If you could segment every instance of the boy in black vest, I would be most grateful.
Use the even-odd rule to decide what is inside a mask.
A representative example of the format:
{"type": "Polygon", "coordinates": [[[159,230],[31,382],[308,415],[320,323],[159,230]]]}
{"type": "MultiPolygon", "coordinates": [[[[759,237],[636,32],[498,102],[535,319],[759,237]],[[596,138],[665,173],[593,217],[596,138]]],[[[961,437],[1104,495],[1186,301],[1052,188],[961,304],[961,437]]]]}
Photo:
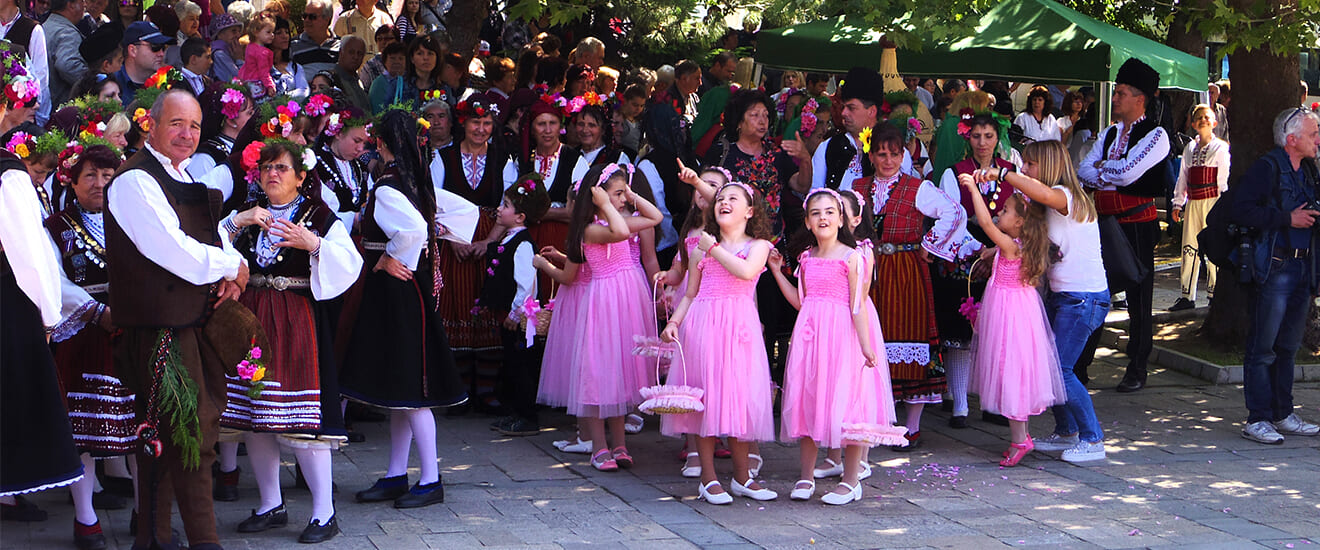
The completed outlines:
{"type": "Polygon", "coordinates": [[[477,305],[500,313],[504,363],[499,376],[499,399],[513,412],[491,426],[505,436],[525,436],[539,433],[536,404],[537,388],[545,338],[536,336],[536,311],[523,306],[529,302],[535,304],[537,295],[537,273],[532,262],[537,250],[526,227],[538,223],[549,209],[550,201],[541,176],[534,172],[520,177],[505,191],[497,213],[497,225],[508,228],[500,240],[489,244],[486,254],[488,264],[487,277],[477,305]],[[520,330],[520,321],[527,322],[526,330],[520,330]]]}

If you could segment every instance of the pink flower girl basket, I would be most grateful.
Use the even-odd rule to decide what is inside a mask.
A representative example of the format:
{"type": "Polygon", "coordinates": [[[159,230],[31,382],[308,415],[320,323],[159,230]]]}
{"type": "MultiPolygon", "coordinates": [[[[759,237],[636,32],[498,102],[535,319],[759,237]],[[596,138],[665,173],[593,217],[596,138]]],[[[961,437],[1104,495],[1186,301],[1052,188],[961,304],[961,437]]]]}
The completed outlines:
{"type": "MultiPolygon", "coordinates": [[[[640,393],[645,401],[638,407],[641,412],[649,414],[682,414],[705,411],[702,401],[704,389],[686,385],[686,366],[680,342],[665,343],[655,336],[634,335],[634,355],[656,358],[657,385],[641,388],[640,393]],[[675,356],[679,359],[682,383],[674,384],[669,383],[672,376],[666,377],[664,384],[660,383],[662,366],[668,363],[670,367],[668,374],[672,375],[675,356]]],[[[659,298],[658,287],[653,295],[659,298]]],[[[657,288],[660,281],[656,281],[657,288]]]]}

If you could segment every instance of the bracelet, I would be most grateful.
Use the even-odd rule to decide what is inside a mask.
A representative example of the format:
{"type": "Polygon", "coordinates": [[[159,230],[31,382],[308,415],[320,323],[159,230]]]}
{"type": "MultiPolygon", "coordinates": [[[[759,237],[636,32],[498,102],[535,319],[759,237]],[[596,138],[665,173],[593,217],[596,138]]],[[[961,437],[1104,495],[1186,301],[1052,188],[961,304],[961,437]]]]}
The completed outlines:
{"type": "Polygon", "coordinates": [[[310,253],[311,257],[318,258],[323,244],[323,239],[318,237],[317,246],[310,253]]]}
{"type": "Polygon", "coordinates": [[[234,222],[232,216],[224,221],[224,226],[227,232],[233,234],[238,233],[239,229],[234,222]]]}

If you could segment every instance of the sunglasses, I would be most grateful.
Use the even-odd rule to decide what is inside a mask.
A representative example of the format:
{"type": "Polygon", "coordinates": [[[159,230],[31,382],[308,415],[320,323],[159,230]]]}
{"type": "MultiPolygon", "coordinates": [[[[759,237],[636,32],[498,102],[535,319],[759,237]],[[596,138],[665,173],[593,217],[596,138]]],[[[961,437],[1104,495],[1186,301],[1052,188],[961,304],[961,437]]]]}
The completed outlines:
{"type": "Polygon", "coordinates": [[[169,46],[166,44],[154,44],[145,42],[141,42],[134,45],[149,47],[153,53],[158,53],[166,49],[169,46]]]}
{"type": "Polygon", "coordinates": [[[302,17],[304,21],[308,21],[317,19],[317,15],[313,13],[303,13],[302,17]]]}
{"type": "Polygon", "coordinates": [[[1297,108],[1293,112],[1285,121],[1284,126],[1285,128],[1292,119],[1298,115],[1304,113],[1309,113],[1310,111],[1309,109],[1297,108]]]}
{"type": "Polygon", "coordinates": [[[136,0],[120,0],[119,5],[123,7],[128,7],[130,6],[135,7],[139,7],[140,3],[136,0]]]}

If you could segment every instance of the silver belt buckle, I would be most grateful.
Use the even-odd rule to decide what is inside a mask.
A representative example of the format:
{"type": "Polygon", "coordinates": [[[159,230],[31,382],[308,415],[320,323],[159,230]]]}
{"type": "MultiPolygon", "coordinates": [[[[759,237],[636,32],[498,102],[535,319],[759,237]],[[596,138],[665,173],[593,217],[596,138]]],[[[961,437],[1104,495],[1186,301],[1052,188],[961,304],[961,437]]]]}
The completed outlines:
{"type": "Polygon", "coordinates": [[[892,243],[882,243],[880,247],[881,253],[885,255],[891,255],[895,254],[898,250],[896,245],[892,243]]]}
{"type": "Polygon", "coordinates": [[[290,287],[291,281],[289,278],[282,276],[278,276],[274,277],[270,277],[268,280],[270,287],[278,291],[283,291],[290,287]]]}

